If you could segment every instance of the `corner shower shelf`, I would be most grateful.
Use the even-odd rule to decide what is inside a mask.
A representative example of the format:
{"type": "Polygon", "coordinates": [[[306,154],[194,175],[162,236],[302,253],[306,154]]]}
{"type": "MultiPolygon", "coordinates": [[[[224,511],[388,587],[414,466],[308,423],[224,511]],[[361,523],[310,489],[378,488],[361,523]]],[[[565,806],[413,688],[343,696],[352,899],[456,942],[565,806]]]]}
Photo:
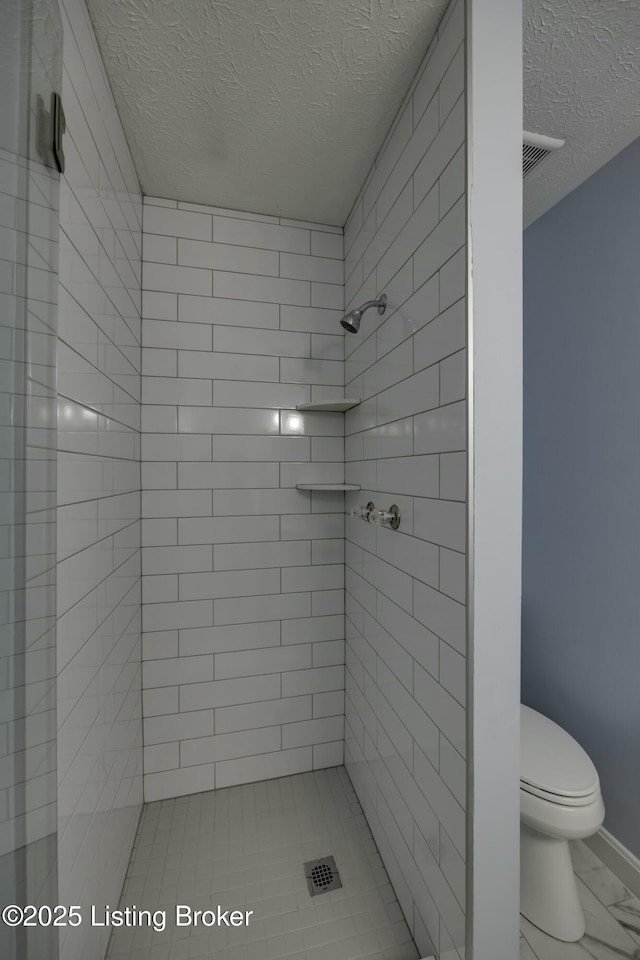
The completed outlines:
{"type": "MultiPolygon", "coordinates": [[[[330,412],[342,413],[360,404],[362,400],[354,398],[342,398],[338,399],[299,404],[295,407],[299,411],[307,411],[330,412]]],[[[354,491],[358,491],[362,488],[357,484],[334,483],[300,483],[295,485],[299,490],[322,491],[328,492],[333,491],[337,492],[354,491]]]]}
{"type": "Polygon", "coordinates": [[[299,411],[338,412],[344,412],[360,404],[362,400],[354,398],[345,398],[326,401],[299,404],[295,407],[299,411]]]}
{"type": "Polygon", "coordinates": [[[300,483],[296,485],[297,489],[304,490],[327,491],[358,491],[362,488],[358,485],[352,484],[333,484],[311,483],[300,483]]]}

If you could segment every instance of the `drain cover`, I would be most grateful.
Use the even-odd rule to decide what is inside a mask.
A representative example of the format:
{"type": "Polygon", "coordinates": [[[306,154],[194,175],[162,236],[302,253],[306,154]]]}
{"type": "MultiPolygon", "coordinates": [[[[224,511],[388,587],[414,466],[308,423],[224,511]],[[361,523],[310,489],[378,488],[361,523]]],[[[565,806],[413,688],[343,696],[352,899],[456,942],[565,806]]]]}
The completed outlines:
{"type": "Polygon", "coordinates": [[[312,897],[322,893],[341,888],[342,884],[333,855],[304,863],[304,870],[307,881],[309,892],[312,897]]]}

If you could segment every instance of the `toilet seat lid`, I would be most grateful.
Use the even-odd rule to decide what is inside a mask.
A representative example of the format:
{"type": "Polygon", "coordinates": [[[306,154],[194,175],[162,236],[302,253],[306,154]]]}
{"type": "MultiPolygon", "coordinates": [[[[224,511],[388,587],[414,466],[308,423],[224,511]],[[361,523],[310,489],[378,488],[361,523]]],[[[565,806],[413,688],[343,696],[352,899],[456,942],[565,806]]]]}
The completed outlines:
{"type": "Polygon", "coordinates": [[[525,705],[521,705],[521,781],[547,793],[568,797],[580,797],[594,794],[599,788],[599,779],[594,764],[578,742],[553,721],[525,705]]]}

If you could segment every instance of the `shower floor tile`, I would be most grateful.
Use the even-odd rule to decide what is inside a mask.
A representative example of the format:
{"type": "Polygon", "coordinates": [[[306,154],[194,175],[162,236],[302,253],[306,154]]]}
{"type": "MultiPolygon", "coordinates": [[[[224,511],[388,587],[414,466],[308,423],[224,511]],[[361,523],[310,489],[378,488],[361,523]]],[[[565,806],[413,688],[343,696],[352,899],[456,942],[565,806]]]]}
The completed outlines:
{"type": "Polygon", "coordinates": [[[341,767],[146,804],[142,815],[120,905],[167,912],[167,929],[157,932],[147,926],[113,929],[107,960],[345,960],[417,960],[418,953],[346,771],[341,767]],[[176,903],[198,910],[217,908],[254,912],[247,927],[175,926],[176,903]],[[311,898],[302,866],[306,861],[334,855],[344,887],[311,898]]]}
{"type": "Polygon", "coordinates": [[[582,841],[571,843],[574,868],[577,875],[579,896],[585,913],[586,925],[585,935],[579,942],[570,944],[561,942],[548,936],[526,920],[521,917],[521,941],[520,960],[615,960],[640,958],[640,903],[622,883],[582,841]]]}

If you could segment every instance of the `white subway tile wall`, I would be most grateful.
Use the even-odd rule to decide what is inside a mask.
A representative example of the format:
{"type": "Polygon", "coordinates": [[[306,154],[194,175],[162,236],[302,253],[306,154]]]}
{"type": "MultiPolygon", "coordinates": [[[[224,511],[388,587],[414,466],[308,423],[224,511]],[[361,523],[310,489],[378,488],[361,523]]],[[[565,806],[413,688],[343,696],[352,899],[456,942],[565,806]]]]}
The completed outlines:
{"type": "Polygon", "coordinates": [[[339,323],[343,305],[343,237],[341,229],[147,197],[144,206],[142,398],[143,685],[144,690],[145,798],[150,801],[342,764],[344,729],[344,495],[296,490],[296,483],[342,483],[344,479],[344,415],[295,411],[296,404],[344,396],[344,335],[339,323]]]}
{"type": "Polygon", "coordinates": [[[346,396],[361,396],[365,402],[345,415],[346,481],[362,485],[362,492],[346,494],[347,507],[372,500],[378,509],[398,504],[403,519],[397,533],[346,517],[346,764],[421,955],[464,955],[465,747],[466,400],[464,4],[458,0],[448,8],[422,67],[345,226],[346,310],[384,292],[389,302],[385,316],[367,311],[359,334],[345,338],[346,396]]]}
{"type": "Polygon", "coordinates": [[[57,569],[59,902],[82,905],[85,923],[61,939],[61,959],[103,960],[110,931],[88,924],[89,904],[118,903],[142,804],[140,465],[141,236],[142,196],[83,0],[62,0],[64,76],[62,94],[67,125],[65,138],[66,170],[61,182],[58,380],[58,564],[57,569]]]}

